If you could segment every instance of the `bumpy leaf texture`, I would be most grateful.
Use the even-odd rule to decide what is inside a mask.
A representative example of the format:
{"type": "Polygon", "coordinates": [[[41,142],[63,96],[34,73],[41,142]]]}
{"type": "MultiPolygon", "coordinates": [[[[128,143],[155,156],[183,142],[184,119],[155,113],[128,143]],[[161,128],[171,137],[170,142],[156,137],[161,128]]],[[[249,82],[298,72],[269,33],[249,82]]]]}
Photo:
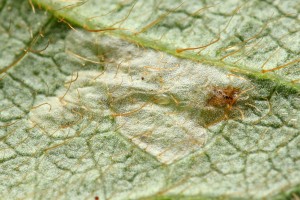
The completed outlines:
{"type": "Polygon", "coordinates": [[[0,194],[3,199],[207,199],[213,198],[244,199],[298,199],[300,179],[300,69],[300,39],[300,4],[299,0],[275,1],[264,0],[244,1],[177,1],[135,0],[131,1],[109,0],[38,0],[20,1],[0,0],[0,194]]]}

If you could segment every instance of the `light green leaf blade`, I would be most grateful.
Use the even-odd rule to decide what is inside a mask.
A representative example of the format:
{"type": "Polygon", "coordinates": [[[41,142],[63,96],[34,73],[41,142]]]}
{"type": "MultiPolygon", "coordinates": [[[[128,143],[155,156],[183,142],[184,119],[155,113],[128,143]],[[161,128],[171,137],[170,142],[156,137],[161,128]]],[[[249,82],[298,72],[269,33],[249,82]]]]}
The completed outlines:
{"type": "Polygon", "coordinates": [[[284,198],[292,191],[296,191],[300,181],[299,144],[300,99],[298,91],[297,63],[271,73],[261,74],[261,66],[276,50],[280,53],[277,60],[271,56],[267,70],[296,60],[298,45],[281,40],[287,47],[270,42],[270,33],[289,30],[287,37],[294,38],[293,31],[287,28],[296,28],[289,21],[284,29],[274,25],[250,43],[243,43],[240,51],[231,57],[221,60],[225,55],[221,50],[236,42],[236,38],[249,38],[259,32],[260,28],[245,29],[250,23],[262,27],[268,23],[270,17],[275,17],[272,23],[279,23],[281,18],[295,19],[293,15],[285,15],[281,7],[258,1],[248,4],[227,2],[221,5],[217,4],[203,11],[206,17],[187,16],[196,10],[193,5],[204,6],[190,1],[183,4],[151,1],[122,3],[109,1],[66,2],[60,1],[35,1],[63,19],[66,24],[59,24],[51,14],[36,10],[34,15],[28,2],[16,3],[1,1],[1,42],[2,46],[1,63],[1,125],[1,196],[12,199],[18,198],[33,199],[93,199],[96,195],[101,199],[123,199],[160,198],[180,199],[237,198],[251,199],[272,198],[284,198]],[[229,85],[239,88],[243,92],[229,111],[209,104],[209,98],[215,91],[214,87],[224,89],[229,85]],[[113,34],[159,50],[146,49],[121,40],[75,28],[66,20],[93,29],[107,27],[113,23],[120,22],[123,28],[142,32],[135,34],[127,30],[105,31],[108,35],[113,34]],[[175,55],[203,62],[199,63],[174,57],[164,52],[174,53],[177,48],[194,45],[194,41],[199,41],[200,45],[210,43],[232,16],[227,31],[222,34],[222,40],[204,49],[200,55],[185,52],[175,55]],[[263,48],[256,52],[246,48],[262,40],[263,48]],[[200,25],[207,26],[206,20],[211,21],[210,30],[206,35],[200,25]],[[254,11],[259,8],[269,10],[266,15],[261,16],[254,11]],[[96,12],[100,17],[91,22],[88,18],[94,17],[96,12]],[[192,39],[187,32],[196,32],[196,37],[192,39]],[[231,12],[242,4],[238,14],[231,12]],[[181,28],[182,23],[187,23],[186,28],[181,28]],[[243,25],[237,25],[242,18],[243,25]],[[286,51],[287,56],[280,51],[286,51]]]}
{"type": "MultiPolygon", "coordinates": [[[[300,50],[298,41],[299,33],[299,1],[274,1],[223,1],[218,2],[212,1],[190,1],[186,2],[182,1],[131,1],[127,2],[113,1],[98,1],[94,0],[88,1],[65,2],[53,0],[34,0],[37,4],[46,8],[56,15],[88,29],[99,30],[110,28],[121,28],[116,31],[111,31],[115,34],[140,43],[140,44],[181,56],[242,73],[265,77],[287,84],[300,82],[298,64],[300,60],[298,56],[300,50]],[[176,50],[198,46],[198,52],[176,53],[176,50]],[[269,71],[275,68],[279,70],[269,71]]],[[[299,85],[291,84],[299,89],[299,85]]]]}

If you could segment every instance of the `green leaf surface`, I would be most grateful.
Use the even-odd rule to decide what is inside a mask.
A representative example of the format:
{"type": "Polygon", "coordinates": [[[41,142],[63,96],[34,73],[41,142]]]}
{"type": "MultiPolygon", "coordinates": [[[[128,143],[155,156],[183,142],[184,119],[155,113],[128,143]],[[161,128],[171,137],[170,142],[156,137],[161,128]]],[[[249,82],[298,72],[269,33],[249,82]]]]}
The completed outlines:
{"type": "Polygon", "coordinates": [[[122,1],[100,0],[74,1],[44,0],[14,1],[0,0],[0,197],[6,199],[105,199],[297,199],[300,181],[300,124],[299,15],[299,0],[277,1],[171,1],[122,1]],[[194,50],[185,48],[201,47],[194,50]]]}

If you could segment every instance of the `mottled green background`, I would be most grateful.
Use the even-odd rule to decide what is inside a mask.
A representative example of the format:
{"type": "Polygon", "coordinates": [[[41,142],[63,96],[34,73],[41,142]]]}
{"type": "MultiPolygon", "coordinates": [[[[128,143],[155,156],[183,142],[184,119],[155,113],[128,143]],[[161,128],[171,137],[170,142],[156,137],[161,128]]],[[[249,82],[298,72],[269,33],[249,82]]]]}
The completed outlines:
{"type": "Polygon", "coordinates": [[[299,94],[300,84],[299,56],[300,48],[299,31],[300,27],[299,16],[300,4],[299,0],[277,1],[218,1],[151,1],[71,0],[67,1],[53,0],[12,1],[0,0],[0,196],[4,199],[93,199],[97,196],[102,199],[297,199],[300,181],[300,98],[299,94]],[[225,88],[231,85],[243,91],[228,114],[225,109],[207,104],[208,100],[215,88],[225,88]],[[203,47],[197,50],[176,53],[176,48],[203,47]],[[226,113],[229,119],[221,120],[226,113]]]}

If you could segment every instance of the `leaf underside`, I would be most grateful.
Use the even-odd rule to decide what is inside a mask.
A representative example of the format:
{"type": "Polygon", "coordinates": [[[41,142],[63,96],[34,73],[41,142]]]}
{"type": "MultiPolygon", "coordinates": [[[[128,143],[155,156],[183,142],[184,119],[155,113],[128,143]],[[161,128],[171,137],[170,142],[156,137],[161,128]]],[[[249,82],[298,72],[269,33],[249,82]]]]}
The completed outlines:
{"type": "Polygon", "coordinates": [[[112,199],[279,199],[298,198],[300,179],[300,131],[299,58],[299,1],[215,1],[113,1],[109,0],[67,1],[50,0],[14,1],[0,0],[0,171],[0,195],[5,199],[112,199]],[[235,88],[238,94],[227,97],[223,93],[229,88],[235,88]],[[202,47],[195,50],[187,48],[202,47]]]}

